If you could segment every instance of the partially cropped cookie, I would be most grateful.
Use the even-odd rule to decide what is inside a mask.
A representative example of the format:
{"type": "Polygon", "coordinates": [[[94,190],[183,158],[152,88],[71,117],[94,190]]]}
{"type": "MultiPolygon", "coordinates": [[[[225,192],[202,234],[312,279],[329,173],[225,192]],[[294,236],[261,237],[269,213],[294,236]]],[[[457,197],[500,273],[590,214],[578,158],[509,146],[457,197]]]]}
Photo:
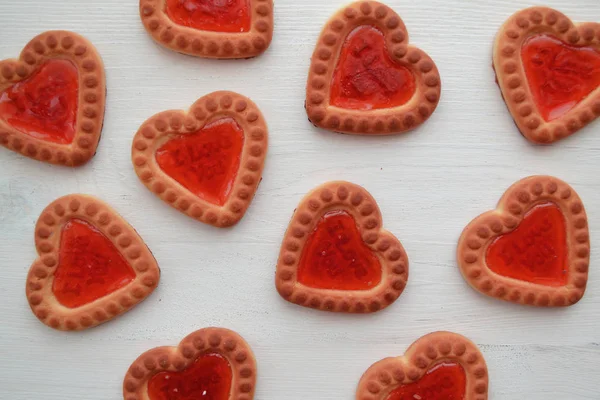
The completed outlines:
{"type": "Polygon", "coordinates": [[[106,91],[104,67],[101,58],[92,44],[86,39],[76,33],[65,31],[47,31],[35,37],[24,47],[19,58],[0,61],[0,144],[11,150],[41,161],[69,166],[79,166],[90,160],[95,155],[103,124],[106,91]]]}
{"type": "Polygon", "coordinates": [[[412,344],[403,356],[386,358],[372,365],[364,374],[359,383],[355,400],[488,400],[488,374],[485,360],[477,346],[468,339],[458,334],[450,332],[435,332],[422,337],[412,344]]]}
{"type": "Polygon", "coordinates": [[[358,1],[338,11],[326,24],[319,38],[311,61],[306,92],[306,110],[310,121],[316,126],[333,131],[354,134],[373,134],[378,135],[404,132],[415,128],[427,120],[435,110],[440,99],[441,85],[440,75],[434,62],[425,52],[409,43],[408,31],[399,15],[386,5],[373,1],[358,1]]]}
{"type": "Polygon", "coordinates": [[[136,173],[145,186],[168,204],[189,216],[202,222],[219,227],[227,227],[236,224],[244,215],[254,197],[261,179],[268,146],[268,132],[265,120],[257,106],[249,99],[237,93],[221,91],[209,94],[196,101],[189,110],[174,110],[158,113],[143,123],[134,137],[132,151],[132,160],[136,173]]]}
{"type": "Polygon", "coordinates": [[[571,135],[600,116],[600,24],[591,22],[574,24],[569,18],[558,11],[547,7],[531,7],[513,14],[502,26],[496,37],[493,53],[493,60],[497,78],[504,99],[520,132],[530,141],[538,143],[551,143],[571,135]]]}
{"type": "Polygon", "coordinates": [[[209,399],[220,400],[253,400],[255,391],[257,370],[255,358],[249,346],[240,335],[227,329],[210,327],[198,330],[182,340],[177,347],[158,347],[145,352],[132,363],[124,379],[123,386],[123,400],[194,400],[209,399]]]}
{"type": "Polygon", "coordinates": [[[147,31],[156,42],[172,50],[194,56],[210,58],[229,59],[254,57],[264,52],[270,45],[273,34],[273,0],[140,0],[139,6],[141,19],[147,31]]]}
{"type": "Polygon", "coordinates": [[[467,225],[458,242],[457,259],[463,276],[473,288],[486,295],[515,303],[546,307],[569,306],[579,301],[584,294],[588,276],[590,246],[587,217],[582,201],[573,188],[559,179],[549,176],[532,176],[516,182],[504,193],[495,210],[484,213],[467,225]]]}
{"type": "Polygon", "coordinates": [[[376,201],[364,188],[348,182],[334,181],[319,186],[304,197],[295,211],[284,237],[280,252],[276,274],[276,287],[281,296],[292,303],[326,311],[358,313],[376,312],[388,306],[398,298],[404,289],[408,278],[408,258],[402,245],[394,235],[383,229],[382,217],[376,201]]]}
{"type": "Polygon", "coordinates": [[[159,283],[160,271],[152,254],[136,231],[120,216],[106,204],[92,196],[73,194],[56,199],[40,215],[35,228],[35,244],[39,256],[31,266],[27,279],[26,294],[33,313],[45,324],[58,330],[83,330],[103,323],[129,310],[152,293],[159,283]]]}

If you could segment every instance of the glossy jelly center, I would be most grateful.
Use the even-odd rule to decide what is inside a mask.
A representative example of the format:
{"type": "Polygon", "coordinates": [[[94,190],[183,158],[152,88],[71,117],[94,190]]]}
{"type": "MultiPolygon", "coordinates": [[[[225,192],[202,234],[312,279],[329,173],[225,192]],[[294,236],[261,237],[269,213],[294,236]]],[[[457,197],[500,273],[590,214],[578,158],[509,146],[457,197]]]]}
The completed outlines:
{"type": "Polygon", "coordinates": [[[161,372],[153,376],[148,382],[148,395],[151,400],[229,400],[232,381],[232,371],[229,363],[224,357],[219,354],[213,353],[208,353],[201,356],[197,359],[186,369],[180,372],[161,372]]]}
{"type": "Polygon", "coordinates": [[[362,26],[357,28],[348,35],[342,48],[337,66],[333,76],[330,104],[339,107],[348,109],[365,110],[381,109],[399,106],[408,102],[414,95],[416,86],[414,76],[408,68],[393,61],[389,55],[383,34],[376,28],[369,26],[362,26]]]}
{"type": "Polygon", "coordinates": [[[344,211],[332,211],[325,214],[318,222],[315,228],[308,238],[298,266],[298,281],[307,286],[316,288],[342,290],[368,290],[378,285],[381,280],[382,270],[378,259],[363,241],[354,219],[350,214],[344,211]]]}
{"type": "Polygon", "coordinates": [[[166,5],[166,12],[170,19],[177,24],[201,30],[221,32],[247,32],[250,30],[251,18],[249,0],[167,0],[166,5]]]}
{"type": "Polygon", "coordinates": [[[78,70],[72,62],[64,60],[51,60],[44,64],[28,78],[12,86],[0,93],[0,118],[20,131],[36,138],[62,144],[68,144],[72,142],[75,134],[76,118],[78,103],[78,70]]]}
{"type": "Polygon", "coordinates": [[[401,386],[391,392],[385,400],[462,400],[465,398],[466,384],[466,375],[464,369],[460,364],[452,363],[442,363],[436,365],[431,369],[419,380],[413,383],[401,386]]]}
{"type": "Polygon", "coordinates": [[[589,47],[572,46],[552,36],[541,34],[527,39],[524,43],[521,50],[523,63],[529,84],[537,107],[543,118],[548,121],[561,117],[589,95],[595,89],[600,85],[600,50],[589,47]]]}
{"type": "Polygon", "coordinates": [[[232,118],[224,118],[207,125],[195,133],[180,135],[164,144],[156,151],[156,159],[161,169],[170,176],[197,196],[209,202],[222,206],[226,201],[230,193],[239,168],[240,161],[244,140],[243,131],[232,118]]]}
{"type": "Polygon", "coordinates": [[[55,272],[52,289],[55,296],[62,305],[71,308],[79,307],[101,298],[123,287],[133,281],[135,277],[135,272],[110,240],[94,227],[85,221],[77,219],[73,219],[66,223],[62,230],[59,255],[59,264],[55,272]]]}
{"type": "Polygon", "coordinates": [[[497,274],[529,282],[551,286],[564,286],[567,282],[567,247],[565,219],[559,207],[552,203],[546,203],[535,206],[527,213],[519,226],[513,231],[497,238],[487,249],[486,262],[489,268],[497,274]]]}

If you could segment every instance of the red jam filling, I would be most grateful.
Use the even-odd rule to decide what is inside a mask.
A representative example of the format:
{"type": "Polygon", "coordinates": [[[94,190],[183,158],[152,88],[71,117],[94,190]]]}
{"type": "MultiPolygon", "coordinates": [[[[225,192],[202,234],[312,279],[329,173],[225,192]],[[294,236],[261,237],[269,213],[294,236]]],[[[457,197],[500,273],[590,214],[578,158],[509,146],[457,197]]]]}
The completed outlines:
{"type": "Polygon", "coordinates": [[[589,47],[572,46],[552,36],[541,34],[527,39],[522,46],[521,52],[523,63],[529,84],[537,107],[543,118],[548,121],[561,117],[589,95],[595,89],[600,85],[600,50],[589,47]]]}
{"type": "Polygon", "coordinates": [[[316,288],[340,290],[368,290],[378,285],[381,280],[382,270],[378,259],[363,241],[353,217],[345,211],[332,211],[325,214],[319,221],[307,241],[299,263],[298,272],[298,281],[307,286],[316,288]]]}
{"type": "Polygon", "coordinates": [[[167,0],[166,5],[166,11],[169,18],[177,24],[196,29],[201,30],[220,32],[247,32],[250,30],[251,18],[249,0],[167,0]]]}
{"type": "Polygon", "coordinates": [[[232,381],[232,371],[229,363],[221,354],[212,353],[203,354],[191,364],[188,368],[180,372],[161,372],[153,376],[148,382],[148,395],[150,400],[229,400],[232,381]]]}
{"type": "Polygon", "coordinates": [[[244,139],[243,130],[232,118],[223,118],[207,125],[195,133],[181,135],[167,142],[156,151],[156,159],[161,169],[178,182],[200,198],[217,205],[224,205],[230,193],[239,168],[244,139]]]}
{"type": "Polygon", "coordinates": [[[407,103],[414,95],[416,88],[415,78],[411,71],[405,66],[395,63],[389,55],[383,34],[376,28],[369,26],[360,26],[348,35],[342,48],[337,66],[333,76],[330,104],[341,108],[361,110],[371,110],[395,107],[407,103]]]}
{"type": "Polygon", "coordinates": [[[489,268],[497,274],[524,281],[551,286],[564,286],[567,282],[567,252],[566,225],[564,217],[559,207],[552,203],[546,203],[535,206],[527,213],[521,223],[514,231],[499,237],[487,247],[486,262],[489,268]]]}
{"type": "Polygon", "coordinates": [[[55,272],[52,289],[55,296],[62,305],[71,308],[75,308],[87,304],[103,297],[123,287],[135,279],[135,272],[110,240],[94,227],[85,221],[77,219],[73,219],[66,223],[62,231],[59,255],[59,264],[55,272]]]}
{"type": "Polygon", "coordinates": [[[37,71],[28,78],[12,86],[0,93],[0,118],[15,128],[24,133],[39,139],[61,144],[70,144],[74,139],[78,101],[78,70],[72,62],[64,60],[51,60],[42,65],[37,71]]]}
{"type": "Polygon", "coordinates": [[[386,400],[464,400],[466,388],[466,375],[464,369],[460,364],[452,363],[442,363],[435,366],[430,370],[419,380],[413,383],[401,386],[396,389],[389,394],[386,400]]]}

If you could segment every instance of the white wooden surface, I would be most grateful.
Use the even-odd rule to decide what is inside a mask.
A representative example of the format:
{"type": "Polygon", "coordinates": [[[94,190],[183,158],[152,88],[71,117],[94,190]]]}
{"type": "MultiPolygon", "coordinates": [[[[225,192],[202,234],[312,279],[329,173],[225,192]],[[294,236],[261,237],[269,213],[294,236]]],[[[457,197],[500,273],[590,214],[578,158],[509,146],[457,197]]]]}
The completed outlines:
{"type": "MultiPolygon", "coordinates": [[[[401,14],[414,42],[430,54],[442,74],[443,92],[439,108],[424,126],[400,137],[350,137],[319,130],[309,124],[303,109],[305,80],[310,56],[323,23],[345,0],[276,0],[275,37],[270,50],[258,59],[243,61],[212,61],[188,57],[165,50],[150,39],[139,21],[137,0],[0,0],[0,58],[15,57],[32,36],[49,29],[70,29],[85,35],[96,45],[106,64],[108,97],[104,131],[96,157],[83,168],[71,169],[41,164],[0,147],[0,398],[14,400],[121,399],[122,378],[129,365],[141,352],[158,345],[176,345],[186,334],[205,326],[225,326],[242,334],[254,349],[260,369],[256,400],[352,399],[359,377],[372,363],[386,356],[400,355],[413,340],[434,330],[453,330],[478,342],[489,364],[491,400],[600,399],[600,260],[596,251],[600,246],[600,120],[572,137],[550,147],[531,146],[518,133],[502,101],[491,66],[492,42],[498,28],[511,13],[532,4],[524,0],[388,0],[388,4],[401,14]],[[552,174],[571,183],[583,199],[589,215],[593,250],[588,291],[580,304],[568,309],[528,309],[484,297],[468,287],[455,264],[455,246],[462,228],[477,214],[494,207],[501,194],[514,181],[532,174],[552,174]],[[218,89],[234,90],[249,96],[262,108],[270,127],[270,149],[263,181],[245,219],[232,230],[219,230],[191,220],[161,202],[139,183],[129,159],[132,136],[144,119],[161,110],[186,107],[202,95],[218,89]],[[162,282],[153,296],[122,317],[83,333],[60,333],[44,326],[31,314],[24,294],[25,276],[34,257],[33,226],[41,210],[55,198],[75,191],[104,198],[140,232],[162,267],[162,282]],[[346,179],[365,186],[381,204],[385,226],[401,239],[411,259],[409,284],[400,299],[384,312],[361,316],[326,314],[284,302],[274,290],[273,276],[281,238],[297,202],[312,187],[330,179],[346,179]]],[[[600,21],[599,0],[547,0],[546,4],[558,8],[576,20],[600,21]]]]}

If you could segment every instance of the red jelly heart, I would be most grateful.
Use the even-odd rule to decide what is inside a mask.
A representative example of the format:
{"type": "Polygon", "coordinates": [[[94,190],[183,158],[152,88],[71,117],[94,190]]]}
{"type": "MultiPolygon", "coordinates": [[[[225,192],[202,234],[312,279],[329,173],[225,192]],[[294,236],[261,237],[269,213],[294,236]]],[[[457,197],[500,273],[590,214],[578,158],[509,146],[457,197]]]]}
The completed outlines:
{"type": "Polygon", "coordinates": [[[231,191],[233,183],[239,169],[241,153],[244,141],[243,129],[231,118],[224,118],[207,125],[199,131],[189,134],[181,135],[167,142],[156,151],[156,159],[161,169],[175,180],[202,199],[218,205],[224,205],[231,191]]]}
{"type": "Polygon", "coordinates": [[[70,308],[78,307],[99,299],[123,287],[135,279],[135,272],[110,240],[90,224],[82,220],[72,219],[63,227],[61,236],[59,258],[59,265],[56,270],[52,288],[54,295],[61,304],[70,308]]]}
{"type": "Polygon", "coordinates": [[[169,18],[177,24],[201,30],[221,32],[248,32],[250,29],[251,17],[250,13],[249,0],[167,0],[166,12],[169,18]]]}
{"type": "Polygon", "coordinates": [[[541,34],[532,37],[526,40],[521,49],[521,54],[526,74],[536,105],[542,116],[547,122],[562,116],[584,99],[595,89],[600,85],[600,51],[591,47],[572,46],[552,36],[541,34]]]}
{"type": "Polygon", "coordinates": [[[229,400],[232,381],[232,371],[228,361],[224,357],[219,354],[213,353],[209,353],[200,356],[193,364],[183,371],[179,372],[162,372],[155,375],[148,381],[148,397],[152,400],[229,400]]]}
{"type": "Polygon", "coordinates": [[[378,259],[362,240],[354,218],[348,213],[344,211],[332,211],[325,214],[319,221],[307,241],[298,266],[298,281],[307,286],[317,288],[341,290],[367,290],[376,286],[381,282],[382,269],[378,259]]]}
{"type": "Polygon", "coordinates": [[[386,400],[463,400],[465,395],[466,385],[466,377],[464,369],[460,364],[452,363],[442,363],[435,366],[430,370],[419,380],[413,383],[401,386],[396,389],[389,394],[386,400]]]}
{"type": "Polygon", "coordinates": [[[381,109],[399,106],[408,102],[413,96],[416,89],[415,77],[408,68],[394,62],[389,55],[382,31],[370,26],[360,26],[350,33],[346,39],[341,51],[339,61],[333,76],[330,104],[341,108],[363,110],[381,109]]]}
{"type": "Polygon", "coordinates": [[[565,219],[559,207],[552,203],[546,203],[535,206],[527,213],[519,226],[513,231],[496,239],[489,247],[486,254],[486,261],[489,268],[498,274],[516,279],[549,286],[564,286],[567,282],[567,247],[565,219]]]}
{"type": "Polygon", "coordinates": [[[31,76],[0,93],[0,118],[22,132],[37,138],[61,144],[68,144],[72,142],[75,134],[76,118],[78,103],[78,70],[72,62],[64,60],[50,60],[45,63],[31,76]]]}

